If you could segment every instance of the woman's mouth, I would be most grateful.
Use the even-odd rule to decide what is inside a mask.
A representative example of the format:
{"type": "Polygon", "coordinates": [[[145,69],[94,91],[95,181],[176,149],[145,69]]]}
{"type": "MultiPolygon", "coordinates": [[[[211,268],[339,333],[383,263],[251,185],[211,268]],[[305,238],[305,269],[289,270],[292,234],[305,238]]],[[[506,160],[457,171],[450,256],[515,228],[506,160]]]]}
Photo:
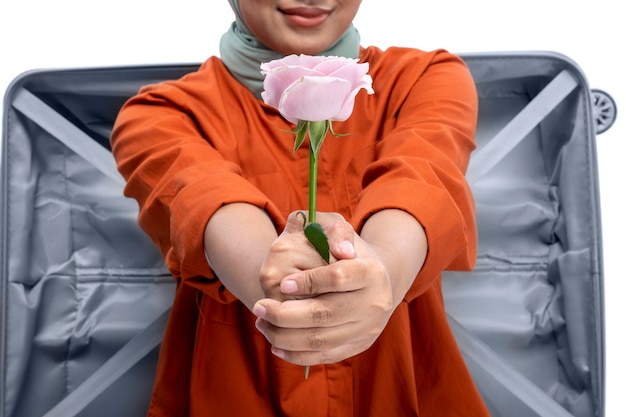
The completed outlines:
{"type": "Polygon", "coordinates": [[[296,7],[298,8],[283,9],[281,11],[289,22],[293,25],[301,27],[310,28],[321,25],[328,17],[330,13],[328,10],[318,8],[306,7],[296,7]]]}

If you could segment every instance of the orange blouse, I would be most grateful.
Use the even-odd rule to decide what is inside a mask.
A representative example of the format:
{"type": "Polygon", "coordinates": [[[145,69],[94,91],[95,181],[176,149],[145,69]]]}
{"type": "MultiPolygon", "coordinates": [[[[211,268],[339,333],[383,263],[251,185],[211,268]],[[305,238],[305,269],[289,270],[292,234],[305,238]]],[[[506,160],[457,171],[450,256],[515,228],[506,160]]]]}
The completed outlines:
{"type": "Polygon", "coordinates": [[[425,264],[378,340],[365,352],[336,364],[313,366],[308,380],[304,379],[302,367],[285,362],[271,354],[269,344],[255,328],[255,317],[227,290],[209,268],[204,256],[203,233],[209,218],[221,205],[244,201],[265,209],[280,232],[290,211],[307,208],[308,152],[303,149],[293,154],[293,126],[234,79],[218,58],[209,58],[199,70],[179,79],[145,87],[121,110],[112,135],[113,152],[127,183],[126,194],[138,200],[140,206],[139,223],[161,250],[168,267],[179,284],[162,348],[149,415],[155,417],[206,416],[357,416],[484,416],[489,415],[468,373],[446,319],[439,275],[443,269],[469,269],[474,265],[476,242],[473,199],[464,175],[474,143],[477,108],[476,90],[470,74],[461,59],[442,50],[430,52],[401,48],[380,49],[371,47],[361,49],[361,61],[369,61],[375,95],[358,94],[352,116],[346,122],[332,124],[336,133],[351,133],[343,138],[328,137],[320,151],[318,182],[318,210],[340,212],[358,231],[371,214],[387,208],[402,209],[412,214],[425,227],[429,250],[425,264]]]}

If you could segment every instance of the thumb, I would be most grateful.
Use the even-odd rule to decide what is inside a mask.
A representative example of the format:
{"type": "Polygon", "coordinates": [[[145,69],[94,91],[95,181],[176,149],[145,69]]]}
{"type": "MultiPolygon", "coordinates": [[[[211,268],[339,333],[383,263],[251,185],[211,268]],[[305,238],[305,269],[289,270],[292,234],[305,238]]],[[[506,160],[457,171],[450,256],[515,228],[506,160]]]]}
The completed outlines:
{"type": "Polygon", "coordinates": [[[324,228],[327,235],[331,254],[338,260],[347,259],[352,259],[356,257],[356,252],[354,244],[355,232],[350,224],[346,220],[337,221],[324,228]]]}
{"type": "Polygon", "coordinates": [[[300,211],[295,211],[290,213],[288,217],[287,222],[283,231],[283,233],[293,233],[302,232],[306,223],[306,219],[308,218],[308,211],[302,210],[298,210],[300,211]]]}

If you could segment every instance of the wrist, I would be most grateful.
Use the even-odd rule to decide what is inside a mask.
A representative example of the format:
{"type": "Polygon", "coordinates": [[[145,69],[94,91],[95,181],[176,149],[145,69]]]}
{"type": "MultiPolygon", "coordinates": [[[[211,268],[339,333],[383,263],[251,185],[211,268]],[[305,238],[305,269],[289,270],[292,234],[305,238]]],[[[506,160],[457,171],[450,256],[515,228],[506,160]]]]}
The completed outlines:
{"type": "Polygon", "coordinates": [[[366,222],[361,233],[362,238],[366,241],[377,258],[381,261],[387,272],[392,292],[394,308],[402,302],[413,284],[425,260],[427,251],[427,241],[424,229],[414,217],[406,212],[400,210],[390,209],[376,213],[366,222]]]}

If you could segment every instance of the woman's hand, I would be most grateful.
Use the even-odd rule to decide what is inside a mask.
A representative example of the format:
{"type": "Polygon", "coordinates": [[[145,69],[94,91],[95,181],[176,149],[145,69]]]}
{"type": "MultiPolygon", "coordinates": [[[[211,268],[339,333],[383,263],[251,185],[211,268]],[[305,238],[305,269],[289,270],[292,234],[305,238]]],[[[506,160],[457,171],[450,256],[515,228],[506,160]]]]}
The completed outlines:
{"type": "MultiPolygon", "coordinates": [[[[266,298],[282,301],[289,299],[307,297],[307,294],[291,294],[281,290],[281,283],[286,276],[313,269],[327,264],[315,250],[303,233],[303,218],[296,212],[292,212],[289,217],[284,232],[271,244],[270,249],[261,269],[259,279],[266,298]]],[[[329,241],[331,256],[331,263],[339,259],[355,258],[354,240],[355,234],[351,226],[341,215],[334,213],[317,213],[319,223],[322,224],[329,241]]]]}
{"type": "Polygon", "coordinates": [[[267,297],[254,304],[253,313],[258,317],[257,326],[271,344],[276,355],[292,363],[306,365],[337,362],[362,352],[371,346],[382,332],[395,308],[401,302],[423,264],[427,250],[425,232],[413,217],[400,210],[385,210],[373,215],[364,226],[360,237],[338,214],[320,213],[318,218],[330,239],[331,252],[336,259],[326,265],[300,232],[301,226],[294,222],[276,242],[276,247],[271,250],[268,264],[276,267],[264,267],[261,277],[267,297]],[[355,253],[343,252],[337,248],[350,247],[344,242],[354,242],[355,253]],[[291,270],[281,269],[281,265],[293,265],[291,270]]]}
{"type": "Polygon", "coordinates": [[[264,299],[255,304],[253,311],[258,318],[257,327],[272,345],[273,353],[291,363],[306,365],[337,362],[362,352],[371,346],[383,330],[394,309],[393,297],[390,278],[384,265],[355,233],[358,258],[342,259],[327,265],[294,273],[284,278],[280,283],[280,290],[284,296],[299,299],[281,301],[274,299],[264,299]]]}

